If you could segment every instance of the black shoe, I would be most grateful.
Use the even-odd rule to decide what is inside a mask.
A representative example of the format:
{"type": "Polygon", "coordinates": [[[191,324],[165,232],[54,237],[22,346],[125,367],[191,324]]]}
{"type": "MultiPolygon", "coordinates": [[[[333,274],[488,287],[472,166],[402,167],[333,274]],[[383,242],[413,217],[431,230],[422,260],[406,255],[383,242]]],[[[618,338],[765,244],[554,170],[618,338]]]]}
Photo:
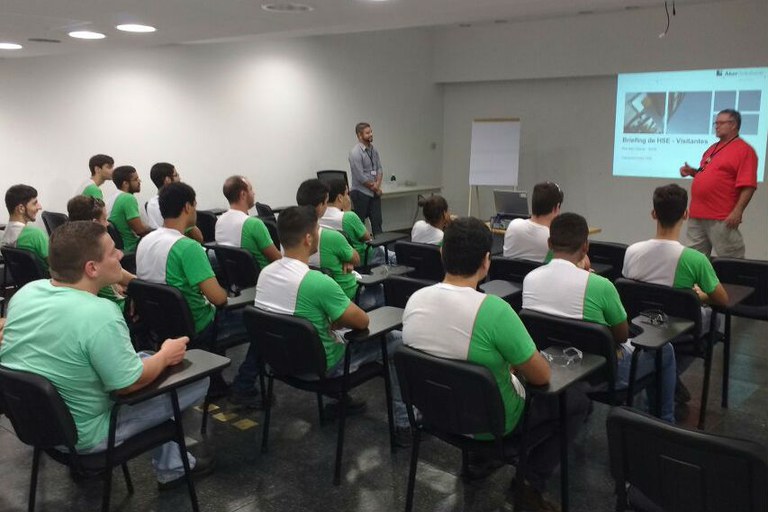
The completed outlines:
{"type": "Polygon", "coordinates": [[[468,481],[480,480],[488,477],[494,472],[505,465],[505,462],[499,459],[490,458],[474,452],[470,452],[468,456],[469,459],[466,471],[461,474],[462,478],[468,481]]]}
{"type": "Polygon", "coordinates": [[[402,448],[408,448],[412,446],[413,440],[411,429],[408,425],[404,427],[395,427],[394,438],[394,446],[402,448]]]}
{"type": "Polygon", "coordinates": [[[674,397],[676,403],[688,403],[691,399],[691,394],[687,388],[682,382],[678,376],[676,383],[675,394],[675,399],[674,397]]]}
{"type": "MultiPolygon", "coordinates": [[[[195,467],[191,469],[190,474],[196,480],[212,473],[215,466],[215,458],[212,456],[205,457],[201,456],[196,458],[196,462],[195,467]]],[[[173,480],[165,482],[158,482],[158,490],[163,491],[173,489],[181,485],[186,483],[185,475],[183,475],[173,480]]]]}
{"type": "MultiPolygon", "coordinates": [[[[363,400],[357,400],[348,394],[344,397],[346,404],[346,416],[351,416],[361,414],[366,410],[367,406],[366,402],[363,400]]],[[[340,408],[338,400],[324,405],[324,417],[329,420],[338,418],[340,408]]]]}
{"type": "Polygon", "coordinates": [[[508,492],[508,501],[519,504],[519,508],[523,511],[528,512],[561,512],[561,508],[556,504],[544,498],[543,494],[538,490],[533,487],[526,481],[523,483],[522,488],[518,490],[516,480],[513,479],[508,492]],[[520,492],[519,499],[515,502],[515,495],[520,492]]]}
{"type": "MultiPolygon", "coordinates": [[[[261,393],[258,389],[254,389],[247,391],[237,391],[233,390],[227,400],[233,405],[248,409],[259,410],[259,411],[264,409],[264,405],[261,393]]],[[[272,405],[274,405],[274,397],[273,399],[272,405]]]]}
{"type": "Polygon", "coordinates": [[[230,385],[224,379],[220,373],[211,376],[210,384],[208,391],[208,397],[211,399],[216,399],[224,397],[230,394],[230,385]]]}

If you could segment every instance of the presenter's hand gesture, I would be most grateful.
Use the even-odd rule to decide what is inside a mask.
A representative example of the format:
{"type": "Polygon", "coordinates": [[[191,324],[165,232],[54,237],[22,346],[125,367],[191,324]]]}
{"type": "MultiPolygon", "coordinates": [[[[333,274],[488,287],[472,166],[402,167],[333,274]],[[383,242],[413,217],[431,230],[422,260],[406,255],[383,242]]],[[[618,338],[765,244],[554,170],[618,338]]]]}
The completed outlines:
{"type": "Polygon", "coordinates": [[[742,215],[738,212],[734,210],[724,220],[727,227],[732,230],[737,229],[742,222],[742,215]]]}
{"type": "Polygon", "coordinates": [[[163,355],[168,366],[176,365],[183,360],[185,353],[187,344],[189,341],[189,337],[183,336],[184,337],[166,339],[162,345],[160,351],[163,355]]]}
{"type": "Polygon", "coordinates": [[[696,174],[697,170],[689,165],[686,161],[685,163],[680,169],[680,175],[683,177],[689,176],[693,176],[696,174]]]}

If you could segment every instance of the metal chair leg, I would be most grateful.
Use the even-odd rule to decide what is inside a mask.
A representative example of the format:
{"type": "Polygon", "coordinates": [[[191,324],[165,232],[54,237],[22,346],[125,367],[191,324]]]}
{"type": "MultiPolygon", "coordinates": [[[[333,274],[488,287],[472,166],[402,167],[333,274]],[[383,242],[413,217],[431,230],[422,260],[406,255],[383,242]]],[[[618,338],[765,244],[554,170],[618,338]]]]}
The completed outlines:
{"type": "Polygon", "coordinates": [[[710,331],[707,342],[704,364],[704,379],[703,383],[699,418],[698,429],[704,429],[710,382],[712,361],[712,357],[714,337],[714,333],[710,331]]]}
{"type": "Polygon", "coordinates": [[[134,488],[127,463],[124,463],[121,465],[127,489],[130,495],[134,493],[134,488]]]}
{"type": "Polygon", "coordinates": [[[177,391],[175,389],[170,393],[174,414],[174,421],[176,429],[177,438],[177,442],[184,470],[193,510],[195,512],[199,512],[199,506],[190,467],[183,428],[181,412],[178,399],[177,391]]]}
{"type": "Polygon", "coordinates": [[[413,438],[409,474],[407,488],[405,512],[411,512],[413,504],[413,499],[418,462],[421,433],[420,429],[416,428],[413,432],[413,438]]]}
{"type": "Polygon", "coordinates": [[[322,393],[318,392],[317,395],[317,400],[319,420],[321,426],[323,426],[325,423],[324,406],[322,393]]]}
{"type": "Polygon", "coordinates": [[[728,408],[729,381],[730,367],[731,333],[731,321],[732,317],[729,312],[725,314],[725,332],[723,340],[723,373],[721,406],[724,408],[728,408]]]}
{"type": "MultiPolygon", "coordinates": [[[[264,403],[265,407],[264,422],[263,420],[262,434],[261,453],[267,453],[267,448],[272,405],[271,400],[264,403]]],[[[274,378],[271,374],[268,379],[268,395],[272,396],[274,382],[274,378]]]]}
{"type": "Polygon", "coordinates": [[[207,435],[207,428],[209,412],[209,408],[211,403],[211,399],[209,394],[206,394],[203,405],[203,414],[201,424],[201,429],[200,431],[202,435],[207,435]]]}
{"type": "Polygon", "coordinates": [[[29,495],[28,506],[28,512],[34,512],[35,507],[36,495],[36,490],[38,477],[40,457],[41,449],[35,446],[33,454],[33,462],[31,476],[29,495]]]}

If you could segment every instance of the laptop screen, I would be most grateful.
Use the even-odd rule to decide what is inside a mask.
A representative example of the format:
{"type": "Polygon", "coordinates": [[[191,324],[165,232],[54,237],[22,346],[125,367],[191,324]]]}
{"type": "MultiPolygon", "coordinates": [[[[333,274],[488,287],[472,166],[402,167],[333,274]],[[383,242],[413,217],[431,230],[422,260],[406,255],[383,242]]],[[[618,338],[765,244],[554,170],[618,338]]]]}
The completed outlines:
{"type": "Polygon", "coordinates": [[[527,196],[527,192],[518,191],[494,190],[494,198],[497,214],[504,214],[524,216],[529,216],[529,210],[527,196]]]}

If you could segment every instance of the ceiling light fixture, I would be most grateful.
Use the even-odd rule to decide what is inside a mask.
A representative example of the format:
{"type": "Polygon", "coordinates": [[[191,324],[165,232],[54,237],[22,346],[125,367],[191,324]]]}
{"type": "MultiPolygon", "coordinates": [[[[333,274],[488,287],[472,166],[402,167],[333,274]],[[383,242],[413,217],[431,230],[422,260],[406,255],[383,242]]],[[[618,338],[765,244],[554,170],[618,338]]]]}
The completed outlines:
{"type": "Polygon", "coordinates": [[[0,50],[17,50],[22,49],[22,45],[21,45],[17,43],[5,42],[1,42],[0,45],[0,50]]]}
{"type": "Polygon", "coordinates": [[[151,33],[156,31],[156,28],[152,26],[140,24],[122,24],[115,26],[116,29],[124,32],[139,33],[151,33]]]}
{"type": "Polygon", "coordinates": [[[308,5],[295,3],[274,3],[270,4],[262,4],[261,8],[266,11],[271,12],[286,13],[290,13],[309,12],[314,10],[314,8],[308,5]]]}
{"type": "Polygon", "coordinates": [[[78,39],[96,40],[101,39],[105,39],[106,35],[101,33],[89,31],[73,31],[68,34],[71,37],[78,39]]]}

